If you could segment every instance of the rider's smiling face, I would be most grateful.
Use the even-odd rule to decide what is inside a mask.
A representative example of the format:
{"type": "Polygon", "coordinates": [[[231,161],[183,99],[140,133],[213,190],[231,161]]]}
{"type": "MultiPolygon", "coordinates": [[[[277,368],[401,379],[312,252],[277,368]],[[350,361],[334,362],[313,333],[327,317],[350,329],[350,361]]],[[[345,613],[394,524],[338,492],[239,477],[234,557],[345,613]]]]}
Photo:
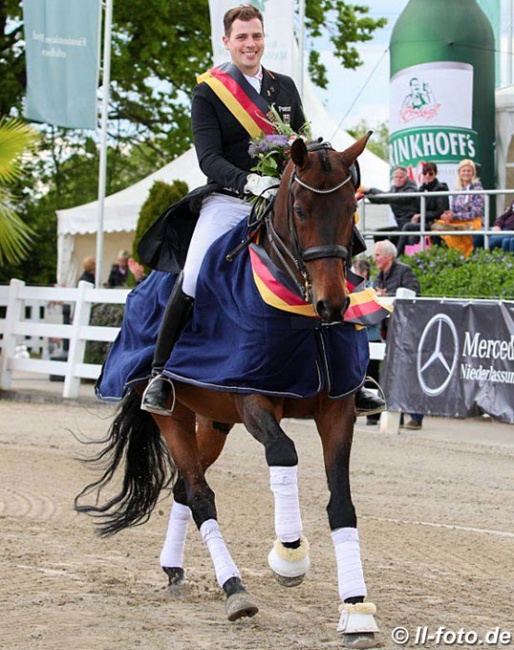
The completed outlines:
{"type": "Polygon", "coordinates": [[[249,76],[253,76],[260,70],[260,63],[264,50],[264,35],[262,23],[257,17],[249,21],[243,21],[239,19],[234,20],[229,36],[223,36],[223,42],[226,48],[230,53],[232,63],[244,74],[249,76]]]}

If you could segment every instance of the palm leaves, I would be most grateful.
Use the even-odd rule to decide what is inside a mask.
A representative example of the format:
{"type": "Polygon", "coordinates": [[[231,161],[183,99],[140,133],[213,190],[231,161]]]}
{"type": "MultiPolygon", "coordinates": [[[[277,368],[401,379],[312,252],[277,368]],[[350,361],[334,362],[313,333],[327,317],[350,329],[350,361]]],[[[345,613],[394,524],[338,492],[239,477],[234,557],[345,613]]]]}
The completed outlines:
{"type": "Polygon", "coordinates": [[[34,145],[38,138],[37,132],[26,124],[19,120],[2,117],[0,121],[0,266],[6,262],[15,263],[25,258],[29,250],[34,233],[19,217],[15,211],[15,200],[6,185],[13,182],[20,175],[24,152],[30,147],[34,145]]]}

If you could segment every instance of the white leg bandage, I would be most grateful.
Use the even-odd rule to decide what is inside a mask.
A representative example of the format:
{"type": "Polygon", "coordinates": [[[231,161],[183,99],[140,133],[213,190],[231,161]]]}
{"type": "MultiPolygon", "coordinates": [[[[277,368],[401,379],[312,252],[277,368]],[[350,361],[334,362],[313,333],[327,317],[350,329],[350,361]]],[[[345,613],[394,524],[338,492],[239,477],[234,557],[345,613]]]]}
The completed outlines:
{"type": "Polygon", "coordinates": [[[297,540],[301,537],[303,528],[300,511],[297,470],[297,466],[292,467],[270,466],[270,486],[274,495],[275,503],[275,531],[278,539],[282,542],[293,542],[297,540]]]}
{"type": "Polygon", "coordinates": [[[171,510],[166,537],[160,556],[160,563],[162,567],[183,567],[183,558],[188,525],[191,516],[191,512],[189,507],[177,502],[174,502],[171,510]]]}
{"type": "Polygon", "coordinates": [[[360,550],[359,537],[357,529],[348,527],[335,530],[331,533],[335,549],[338,578],[339,594],[342,601],[348,598],[360,596],[365,597],[367,594],[364,578],[360,550]]]}
{"type": "Polygon", "coordinates": [[[219,586],[222,587],[227,580],[234,577],[240,578],[240,574],[226,546],[217,521],[212,518],[203,523],[200,528],[200,532],[211,556],[219,586]]]}

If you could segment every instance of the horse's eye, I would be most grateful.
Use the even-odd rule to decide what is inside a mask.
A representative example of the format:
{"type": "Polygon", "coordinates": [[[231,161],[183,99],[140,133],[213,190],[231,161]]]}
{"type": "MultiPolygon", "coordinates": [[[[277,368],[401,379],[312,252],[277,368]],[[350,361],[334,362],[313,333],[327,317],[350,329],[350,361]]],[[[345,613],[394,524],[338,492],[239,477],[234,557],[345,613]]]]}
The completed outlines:
{"type": "Polygon", "coordinates": [[[302,220],[304,220],[306,217],[306,213],[303,207],[294,205],[294,210],[297,216],[302,220]]]}

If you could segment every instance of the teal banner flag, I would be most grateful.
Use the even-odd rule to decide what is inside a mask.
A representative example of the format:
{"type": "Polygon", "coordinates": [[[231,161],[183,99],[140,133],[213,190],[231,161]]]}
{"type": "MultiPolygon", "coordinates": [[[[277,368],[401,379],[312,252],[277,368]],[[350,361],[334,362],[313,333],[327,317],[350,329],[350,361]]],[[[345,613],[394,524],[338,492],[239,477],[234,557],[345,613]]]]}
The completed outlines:
{"type": "Polygon", "coordinates": [[[101,15],[101,0],[23,0],[23,10],[26,47],[27,89],[24,115],[27,119],[65,127],[94,129],[97,125],[97,89],[98,85],[101,15]]]}

